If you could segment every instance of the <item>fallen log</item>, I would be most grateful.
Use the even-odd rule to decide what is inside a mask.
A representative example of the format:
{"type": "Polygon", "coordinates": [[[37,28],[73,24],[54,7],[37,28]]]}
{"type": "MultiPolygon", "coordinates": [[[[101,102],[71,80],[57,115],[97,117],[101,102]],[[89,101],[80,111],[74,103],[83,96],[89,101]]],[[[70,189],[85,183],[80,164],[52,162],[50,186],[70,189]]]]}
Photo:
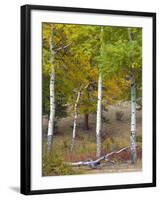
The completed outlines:
{"type": "Polygon", "coordinates": [[[107,154],[106,155],[99,158],[95,160],[91,160],[91,159],[87,161],[80,161],[78,162],[66,163],[72,166],[78,167],[83,166],[88,166],[92,168],[98,168],[96,167],[100,166],[101,161],[105,161],[109,162],[114,163],[109,157],[113,155],[114,154],[118,154],[129,149],[131,147],[127,147],[120,149],[121,150],[111,152],[107,154]]]}
{"type": "Polygon", "coordinates": [[[99,164],[100,166],[100,162],[103,160],[105,160],[105,156],[100,157],[99,159],[95,160],[91,160],[91,159],[88,161],[82,161],[71,163],[70,164],[70,165],[79,167],[80,166],[88,166],[92,168],[96,168],[99,164]]]}
{"type": "Polygon", "coordinates": [[[123,148],[117,151],[114,151],[107,154],[106,154],[105,158],[106,156],[106,160],[109,156],[112,156],[114,154],[118,154],[131,148],[130,147],[130,146],[123,148]]]}

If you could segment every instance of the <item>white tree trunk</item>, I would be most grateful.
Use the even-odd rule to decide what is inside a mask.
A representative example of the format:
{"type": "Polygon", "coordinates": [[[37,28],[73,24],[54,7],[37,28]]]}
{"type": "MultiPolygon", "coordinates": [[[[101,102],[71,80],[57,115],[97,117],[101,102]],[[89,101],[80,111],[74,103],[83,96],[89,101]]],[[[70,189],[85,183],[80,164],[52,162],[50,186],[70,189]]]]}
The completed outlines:
{"type": "MultiPolygon", "coordinates": [[[[99,157],[100,157],[101,153],[101,110],[102,94],[102,73],[100,68],[100,70],[98,80],[98,94],[97,109],[97,113],[96,128],[96,156],[99,157]]],[[[103,49],[103,27],[102,25],[101,30],[100,38],[101,46],[100,53],[102,57],[103,49]]]]}
{"type": "Polygon", "coordinates": [[[102,77],[101,73],[99,73],[98,84],[98,94],[97,109],[97,114],[96,129],[96,156],[99,157],[100,157],[101,153],[101,109],[102,93],[102,77]]]}
{"type": "Polygon", "coordinates": [[[53,136],[54,132],[54,128],[55,112],[55,91],[54,87],[55,83],[55,70],[53,66],[52,69],[52,73],[50,75],[50,113],[48,125],[48,151],[50,151],[52,143],[53,136]]]}
{"type": "Polygon", "coordinates": [[[74,107],[74,114],[73,129],[72,136],[71,151],[72,151],[74,146],[76,134],[76,128],[77,124],[78,110],[77,109],[79,100],[80,98],[81,92],[79,91],[77,95],[77,97],[74,107]]]}
{"type": "Polygon", "coordinates": [[[53,28],[51,25],[50,36],[49,43],[51,55],[51,60],[50,58],[51,63],[50,76],[50,114],[48,124],[48,132],[47,149],[47,153],[49,153],[51,149],[52,145],[52,142],[54,134],[55,115],[55,55],[57,52],[70,46],[71,43],[61,47],[55,49],[54,46],[55,48],[53,41],[53,28]]]}
{"type": "Polygon", "coordinates": [[[54,133],[54,129],[55,113],[55,70],[54,61],[55,51],[53,49],[53,30],[51,26],[50,41],[50,47],[51,57],[51,61],[50,78],[50,112],[48,124],[48,132],[47,149],[47,153],[51,152],[50,151],[52,146],[52,142],[54,133]]]}
{"type": "MultiPolygon", "coordinates": [[[[136,163],[137,156],[136,149],[136,88],[135,79],[133,75],[132,74],[131,81],[131,123],[130,140],[131,156],[131,163],[134,164],[136,163]]],[[[128,38],[131,44],[132,41],[131,28],[128,28],[128,38]]],[[[130,58],[131,64],[133,60],[132,51],[130,53],[130,58]]]]}
{"type": "Polygon", "coordinates": [[[131,85],[131,125],[130,140],[131,156],[131,163],[133,164],[135,163],[137,158],[136,151],[136,88],[135,81],[133,78],[131,85]]]}

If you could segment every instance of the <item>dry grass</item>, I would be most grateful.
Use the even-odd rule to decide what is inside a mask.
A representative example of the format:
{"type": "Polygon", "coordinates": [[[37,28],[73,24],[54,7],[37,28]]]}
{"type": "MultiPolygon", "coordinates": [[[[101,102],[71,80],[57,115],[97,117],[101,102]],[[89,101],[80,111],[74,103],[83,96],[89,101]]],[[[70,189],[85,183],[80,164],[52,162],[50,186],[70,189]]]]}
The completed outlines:
{"type": "MultiPolygon", "coordinates": [[[[72,153],[70,149],[72,133],[72,126],[73,121],[72,117],[68,117],[60,120],[57,125],[58,125],[58,131],[54,137],[53,148],[51,156],[47,159],[44,151],[45,147],[45,139],[43,139],[43,175],[54,175],[77,174],[95,173],[112,172],[121,172],[134,171],[141,170],[141,150],[140,151],[138,155],[138,160],[135,166],[129,163],[130,158],[129,154],[124,156],[126,159],[117,159],[115,164],[111,165],[107,163],[104,163],[103,167],[95,170],[91,169],[87,167],[75,168],[71,168],[63,164],[67,161],[68,162],[81,161],[81,160],[86,161],[89,159],[96,159],[96,141],[95,132],[96,128],[95,125],[96,117],[94,114],[89,116],[89,122],[90,130],[84,130],[82,126],[83,122],[83,116],[79,115],[78,120],[78,125],[76,135],[76,141],[75,146],[72,153]]],[[[102,155],[105,155],[106,153],[120,149],[129,145],[130,121],[130,108],[129,104],[125,103],[118,106],[112,106],[108,107],[108,112],[102,114],[108,119],[109,119],[108,123],[102,123],[102,155]],[[124,112],[123,120],[119,121],[116,120],[116,111],[120,111],[124,112]]],[[[140,149],[141,149],[142,139],[142,134],[141,111],[137,111],[137,143],[140,149]]]]}

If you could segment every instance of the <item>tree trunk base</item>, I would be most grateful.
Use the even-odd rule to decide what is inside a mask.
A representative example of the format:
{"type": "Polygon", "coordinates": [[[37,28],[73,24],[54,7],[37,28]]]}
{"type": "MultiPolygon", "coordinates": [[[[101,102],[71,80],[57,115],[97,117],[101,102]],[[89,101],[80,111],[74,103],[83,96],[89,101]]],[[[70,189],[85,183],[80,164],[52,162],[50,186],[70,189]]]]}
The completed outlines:
{"type": "Polygon", "coordinates": [[[75,138],[72,138],[71,145],[71,150],[70,148],[71,152],[72,152],[74,148],[75,144],[75,138]]]}
{"type": "Polygon", "coordinates": [[[47,138],[47,148],[46,149],[47,155],[51,152],[52,146],[53,136],[51,135],[50,134],[47,138]]]}

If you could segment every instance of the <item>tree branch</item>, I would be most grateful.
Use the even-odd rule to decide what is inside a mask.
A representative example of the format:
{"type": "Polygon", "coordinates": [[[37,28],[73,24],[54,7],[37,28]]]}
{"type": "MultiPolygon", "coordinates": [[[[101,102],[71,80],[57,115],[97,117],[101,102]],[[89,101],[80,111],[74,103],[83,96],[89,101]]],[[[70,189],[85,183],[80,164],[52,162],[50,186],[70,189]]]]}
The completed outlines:
{"type": "Polygon", "coordinates": [[[64,49],[70,46],[72,44],[70,43],[66,45],[53,50],[57,51],[56,52],[60,50],[64,49]]]}

